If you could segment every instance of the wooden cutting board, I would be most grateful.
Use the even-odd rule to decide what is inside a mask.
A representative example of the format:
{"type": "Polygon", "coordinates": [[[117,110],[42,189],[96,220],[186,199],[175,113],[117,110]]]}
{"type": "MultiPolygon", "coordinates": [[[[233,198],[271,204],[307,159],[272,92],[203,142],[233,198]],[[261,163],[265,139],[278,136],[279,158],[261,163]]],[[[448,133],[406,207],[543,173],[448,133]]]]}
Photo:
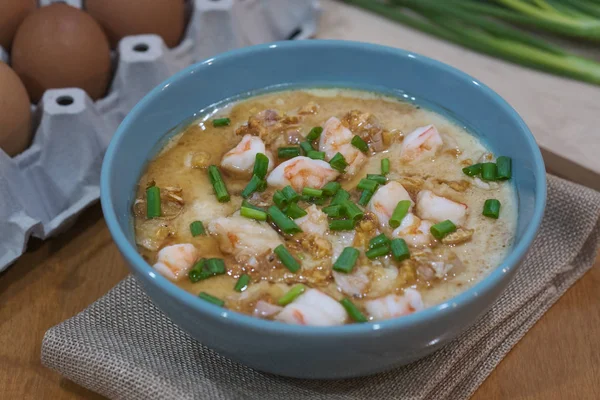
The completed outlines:
{"type": "MultiPolygon", "coordinates": [[[[600,87],[536,71],[471,51],[345,4],[330,0],[322,0],[324,11],[316,38],[352,40],[376,43],[406,49],[441,61],[468,73],[489,86],[501,95],[518,111],[530,128],[542,150],[548,170],[563,177],[600,190],[600,87]]],[[[589,49],[582,50],[592,57],[600,60],[600,45],[596,50],[589,49]]],[[[582,52],[581,45],[575,51],[582,52]]]]}

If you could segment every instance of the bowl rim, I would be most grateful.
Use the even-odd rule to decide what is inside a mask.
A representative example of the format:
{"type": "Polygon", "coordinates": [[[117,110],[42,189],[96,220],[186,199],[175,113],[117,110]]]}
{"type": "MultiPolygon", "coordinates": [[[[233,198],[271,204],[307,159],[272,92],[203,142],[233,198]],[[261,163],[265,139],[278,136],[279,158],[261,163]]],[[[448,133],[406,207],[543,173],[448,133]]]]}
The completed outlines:
{"type": "Polygon", "coordinates": [[[488,292],[501,282],[503,276],[519,266],[520,261],[528,251],[539,229],[544,212],[546,200],[546,175],[542,155],[533,135],[519,114],[498,94],[490,88],[469,75],[453,67],[436,60],[402,49],[363,42],[336,40],[304,40],[267,43],[229,51],[190,66],[175,74],[154,88],[139,101],[121,123],[110,142],[103,161],[101,173],[101,204],[106,223],[115,243],[133,271],[137,274],[144,276],[147,281],[179,304],[190,308],[204,317],[252,330],[277,334],[283,333],[293,336],[341,336],[362,334],[373,331],[390,330],[399,330],[415,325],[420,325],[450,314],[478,299],[482,292],[488,292]],[[442,303],[405,316],[379,321],[371,321],[366,323],[327,327],[293,325],[275,321],[265,320],[222,308],[201,300],[192,294],[180,288],[166,278],[159,274],[147,263],[128,240],[124,232],[120,227],[115,210],[111,201],[112,193],[110,178],[113,174],[113,162],[116,153],[124,137],[143,110],[161,91],[172,83],[183,79],[214,63],[235,60],[255,52],[266,52],[297,48],[330,48],[332,47],[381,52],[391,54],[400,58],[408,58],[412,62],[423,63],[449,72],[458,78],[476,85],[487,96],[492,98],[498,107],[502,107],[519,126],[526,139],[534,164],[533,172],[536,179],[535,190],[537,194],[531,223],[527,226],[522,238],[498,266],[473,286],[442,303]]]}

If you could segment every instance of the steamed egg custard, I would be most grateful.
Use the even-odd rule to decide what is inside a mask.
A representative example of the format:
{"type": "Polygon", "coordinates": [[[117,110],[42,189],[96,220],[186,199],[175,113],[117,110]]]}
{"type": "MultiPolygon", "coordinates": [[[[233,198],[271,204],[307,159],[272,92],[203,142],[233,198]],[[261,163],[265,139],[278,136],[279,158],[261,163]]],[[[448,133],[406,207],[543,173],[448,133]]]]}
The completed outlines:
{"type": "Polygon", "coordinates": [[[211,115],[204,116],[173,137],[148,165],[140,180],[133,209],[137,249],[154,269],[183,289],[215,305],[260,318],[301,325],[330,326],[387,319],[406,315],[443,302],[476,283],[501,263],[513,244],[517,217],[515,190],[511,184],[511,159],[506,155],[494,154],[464,128],[430,110],[375,93],[343,89],[316,89],[274,92],[227,104],[211,115]]]}

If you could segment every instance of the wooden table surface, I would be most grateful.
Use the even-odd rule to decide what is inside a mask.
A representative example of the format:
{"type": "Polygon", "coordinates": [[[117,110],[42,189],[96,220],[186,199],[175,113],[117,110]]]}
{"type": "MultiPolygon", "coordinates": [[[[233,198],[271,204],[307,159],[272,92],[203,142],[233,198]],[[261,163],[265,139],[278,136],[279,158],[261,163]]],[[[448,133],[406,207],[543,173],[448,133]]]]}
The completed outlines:
{"type": "MultiPolygon", "coordinates": [[[[83,388],[41,365],[40,358],[41,341],[46,330],[81,311],[105,293],[128,274],[127,268],[112,241],[103,219],[99,206],[95,205],[86,211],[72,228],[62,235],[45,242],[34,241],[21,259],[0,276],[0,399],[101,399],[104,398],[83,388]]],[[[594,268],[566,293],[514,348],[478,390],[472,400],[508,399],[549,400],[578,399],[600,399],[600,256],[594,268]]]]}

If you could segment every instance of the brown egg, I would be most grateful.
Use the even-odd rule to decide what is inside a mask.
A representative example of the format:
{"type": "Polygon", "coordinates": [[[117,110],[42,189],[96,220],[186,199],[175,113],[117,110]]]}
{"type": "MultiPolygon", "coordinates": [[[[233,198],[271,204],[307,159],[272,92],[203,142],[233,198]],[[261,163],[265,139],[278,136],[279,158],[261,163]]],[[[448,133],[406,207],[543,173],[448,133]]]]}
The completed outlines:
{"type": "Polygon", "coordinates": [[[30,142],[32,130],[31,129],[31,115],[29,98],[25,88],[17,75],[7,64],[0,62],[0,148],[5,151],[8,155],[13,156],[21,152],[27,148],[30,142]]]}
{"type": "Polygon", "coordinates": [[[174,47],[180,42],[185,28],[185,12],[183,0],[86,0],[85,5],[87,12],[95,18],[103,27],[110,41],[112,47],[116,47],[120,39],[128,35],[147,34],[156,34],[162,37],[167,46],[174,47]]]}
{"type": "Polygon", "coordinates": [[[87,13],[63,3],[55,3],[48,6],[42,7],[27,16],[17,31],[13,44],[11,59],[13,69],[17,72],[26,87],[32,102],[37,103],[45,90],[54,88],[77,87],[85,90],[92,99],[98,99],[105,95],[109,84],[111,71],[110,50],[107,38],[98,23],[87,13]]]}
{"type": "Polygon", "coordinates": [[[33,10],[37,7],[37,0],[0,0],[0,44],[5,50],[9,51],[14,37],[18,27],[25,17],[33,10]]]}

